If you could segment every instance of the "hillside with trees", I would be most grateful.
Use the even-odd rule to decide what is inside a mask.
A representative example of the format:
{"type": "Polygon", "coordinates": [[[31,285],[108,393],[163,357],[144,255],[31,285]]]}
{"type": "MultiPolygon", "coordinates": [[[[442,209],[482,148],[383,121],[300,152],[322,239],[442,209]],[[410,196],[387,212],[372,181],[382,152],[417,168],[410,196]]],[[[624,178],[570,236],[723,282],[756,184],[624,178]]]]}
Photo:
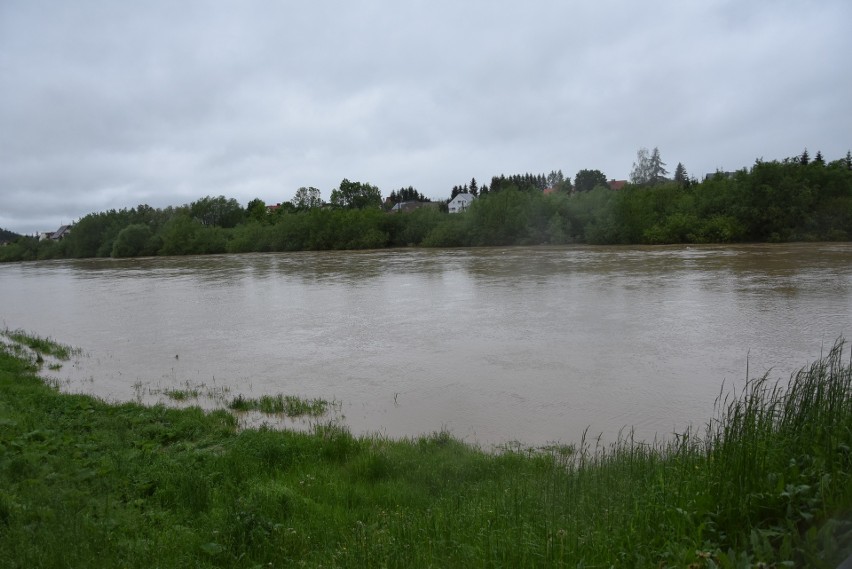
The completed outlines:
{"type": "Polygon", "coordinates": [[[414,187],[402,188],[383,201],[378,187],[345,179],[331,193],[331,204],[323,203],[316,188],[299,188],[292,202],[269,207],[257,198],[244,208],[234,199],[207,196],[187,205],[158,209],[146,206],[88,214],[76,222],[69,237],[59,241],[20,237],[0,249],[0,262],[57,258],[112,257],[342,249],[366,249],[413,246],[437,247],[566,244],[654,244],[819,241],[852,240],[852,156],[828,162],[818,153],[812,160],[807,153],[775,162],[759,160],[750,168],[731,173],[720,172],[701,181],[689,177],[680,162],[671,181],[657,149],[640,150],[629,182],[617,191],[610,189],[605,175],[598,170],[581,169],[572,182],[559,172],[492,177],[491,184],[478,187],[475,181],[453,188],[453,193],[479,193],[466,212],[452,215],[436,207],[396,214],[386,211],[401,199],[426,200],[414,187]]]}
{"type": "Polygon", "coordinates": [[[0,229],[0,243],[13,241],[21,237],[20,235],[11,231],[1,228],[0,229]]]}

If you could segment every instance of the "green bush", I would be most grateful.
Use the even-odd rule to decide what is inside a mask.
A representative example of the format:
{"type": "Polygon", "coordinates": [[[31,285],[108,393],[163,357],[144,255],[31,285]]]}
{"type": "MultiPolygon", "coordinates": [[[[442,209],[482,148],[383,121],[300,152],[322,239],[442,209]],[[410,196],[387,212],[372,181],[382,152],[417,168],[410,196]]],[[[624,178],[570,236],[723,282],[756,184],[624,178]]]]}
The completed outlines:
{"type": "Polygon", "coordinates": [[[157,250],[153,248],[154,236],[150,228],[144,224],[130,224],[119,232],[113,244],[111,254],[112,257],[134,257],[154,254],[157,250]]]}

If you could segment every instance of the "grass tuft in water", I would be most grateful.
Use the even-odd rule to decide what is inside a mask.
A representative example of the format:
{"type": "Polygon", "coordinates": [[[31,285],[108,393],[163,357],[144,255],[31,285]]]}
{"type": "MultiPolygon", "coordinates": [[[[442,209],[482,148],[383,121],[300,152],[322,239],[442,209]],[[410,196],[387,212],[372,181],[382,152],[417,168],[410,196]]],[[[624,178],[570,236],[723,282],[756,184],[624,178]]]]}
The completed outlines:
{"type": "Polygon", "coordinates": [[[163,392],[169,399],[180,402],[189,400],[190,399],[196,399],[201,395],[201,390],[188,388],[186,389],[168,389],[163,392]]]}
{"type": "Polygon", "coordinates": [[[284,415],[288,417],[298,417],[307,416],[316,417],[324,415],[330,406],[329,402],[323,399],[306,399],[294,396],[281,394],[273,396],[264,395],[258,399],[245,398],[240,394],[227,405],[231,410],[242,411],[257,411],[266,414],[284,415]]]}
{"type": "Polygon", "coordinates": [[[36,354],[37,362],[42,364],[44,355],[50,356],[61,361],[68,361],[72,356],[81,354],[82,350],[63,344],[57,342],[47,337],[43,337],[20,330],[15,330],[11,331],[7,329],[0,333],[2,335],[14,342],[20,345],[28,347],[36,354]]]}

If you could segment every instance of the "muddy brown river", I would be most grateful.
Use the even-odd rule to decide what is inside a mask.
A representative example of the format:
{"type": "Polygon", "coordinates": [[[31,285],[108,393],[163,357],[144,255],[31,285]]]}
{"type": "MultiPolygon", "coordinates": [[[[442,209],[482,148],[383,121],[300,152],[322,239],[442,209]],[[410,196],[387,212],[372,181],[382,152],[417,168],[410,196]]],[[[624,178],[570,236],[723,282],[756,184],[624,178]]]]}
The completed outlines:
{"type": "MultiPolygon", "coordinates": [[[[91,393],[108,400],[212,407],[241,394],[247,397],[282,394],[338,401],[336,408],[326,419],[345,423],[353,432],[405,437],[446,429],[463,440],[487,447],[512,441],[530,445],[577,442],[584,429],[612,440],[621,429],[634,429],[636,438],[651,439],[707,423],[720,390],[741,386],[747,373],[783,378],[824,353],[842,335],[852,340],[852,243],[730,246],[505,248],[268,254],[111,260],[56,261],[0,265],[0,326],[30,331],[83,349],[84,355],[50,373],[69,391],[91,393]],[[176,402],[164,393],[175,388],[196,393],[186,402],[176,402]]],[[[283,423],[274,418],[249,416],[247,423],[283,423]]]]}

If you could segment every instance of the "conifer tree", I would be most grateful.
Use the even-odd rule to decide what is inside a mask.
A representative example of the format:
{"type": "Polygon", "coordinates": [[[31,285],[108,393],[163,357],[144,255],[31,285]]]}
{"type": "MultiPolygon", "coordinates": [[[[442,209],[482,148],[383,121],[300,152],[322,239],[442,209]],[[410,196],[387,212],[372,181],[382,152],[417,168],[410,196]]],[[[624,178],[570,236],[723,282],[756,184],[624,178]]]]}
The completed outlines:
{"type": "Polygon", "coordinates": [[[683,187],[688,181],[688,175],[686,170],[684,166],[681,162],[678,162],[674,174],[674,181],[683,187]]]}
{"type": "Polygon", "coordinates": [[[666,181],[666,177],[668,172],[665,168],[665,164],[661,159],[659,150],[656,146],[651,153],[650,162],[650,167],[651,177],[650,182],[652,186],[666,181]]]}

